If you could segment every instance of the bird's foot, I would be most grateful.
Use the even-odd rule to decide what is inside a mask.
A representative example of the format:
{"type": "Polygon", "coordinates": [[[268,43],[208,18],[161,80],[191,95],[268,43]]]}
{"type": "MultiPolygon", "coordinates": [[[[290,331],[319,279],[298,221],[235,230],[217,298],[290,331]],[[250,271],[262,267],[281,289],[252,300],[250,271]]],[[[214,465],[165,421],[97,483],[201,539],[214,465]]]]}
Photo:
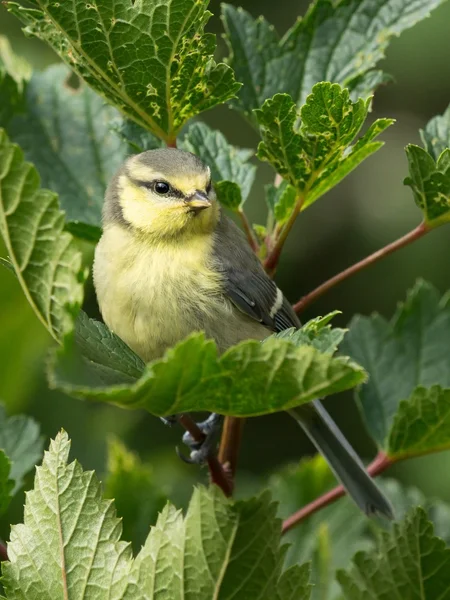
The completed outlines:
{"type": "Polygon", "coordinates": [[[189,457],[184,456],[177,448],[177,452],[181,459],[190,464],[194,464],[203,465],[207,460],[215,443],[223,418],[221,414],[211,413],[207,419],[197,424],[198,427],[206,437],[200,442],[194,439],[190,432],[186,431],[183,436],[182,441],[190,449],[190,453],[189,457]]]}

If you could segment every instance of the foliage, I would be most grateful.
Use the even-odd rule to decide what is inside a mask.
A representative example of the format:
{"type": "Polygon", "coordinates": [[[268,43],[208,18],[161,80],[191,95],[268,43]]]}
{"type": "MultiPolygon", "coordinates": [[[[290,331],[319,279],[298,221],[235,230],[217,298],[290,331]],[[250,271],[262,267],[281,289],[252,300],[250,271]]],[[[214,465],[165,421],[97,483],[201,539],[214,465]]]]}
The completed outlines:
{"type": "MultiPolygon", "coordinates": [[[[216,37],[204,31],[210,16],[207,0],[96,0],[87,4],[32,0],[26,3],[7,2],[8,9],[25,24],[27,33],[47,42],[68,66],[56,65],[37,73],[0,38],[0,229],[8,256],[2,260],[53,340],[46,371],[50,387],[79,399],[107,403],[160,416],[210,410],[233,418],[267,415],[354,388],[365,424],[378,448],[377,466],[450,448],[450,296],[419,280],[390,321],[377,315],[355,317],[347,329],[330,325],[340,311],[311,319],[298,329],[285,329],[260,341],[246,340],[219,355],[215,342],[196,331],[147,365],[115,333],[93,317],[89,293],[82,312],[85,283],[95,244],[101,234],[101,206],[106,185],[127,156],[167,145],[194,153],[209,166],[219,202],[241,220],[250,243],[270,275],[274,273],[286,239],[297,217],[382,146],[378,138],[394,121],[388,118],[370,119],[371,100],[378,86],[391,78],[376,68],[392,38],[429,14],[442,0],[317,0],[281,39],[265,18],[255,19],[241,9],[224,4],[222,16],[229,53],[226,63],[215,62],[216,37]],[[203,111],[226,103],[241,113],[257,128],[258,148],[237,148],[223,134],[197,119],[203,111]],[[259,171],[257,158],[274,168],[275,181],[266,186],[267,223],[253,227],[244,211],[259,171]]],[[[394,525],[371,522],[346,499],[316,512],[335,480],[321,456],[278,471],[260,493],[245,500],[226,499],[217,486],[195,487],[185,515],[168,498],[178,479],[166,486],[157,465],[150,465],[118,440],[110,440],[104,499],[98,476],[69,461],[69,436],[61,431],[51,443],[26,498],[23,523],[13,526],[2,573],[6,599],[121,598],[326,600],[376,598],[450,597],[448,576],[450,507],[392,481],[381,482],[398,516],[394,525]],[[287,537],[292,546],[281,545],[282,520],[304,506],[309,513],[287,537]]],[[[450,221],[450,109],[430,120],[421,133],[423,147],[409,144],[406,149],[409,173],[405,180],[423,216],[420,236],[450,221]]],[[[0,513],[7,511],[11,496],[24,486],[26,473],[41,459],[42,442],[37,424],[26,416],[9,417],[0,409],[0,513]]],[[[212,446],[207,461],[215,483],[228,490],[235,465],[217,459],[212,446]]],[[[392,251],[392,246],[358,263],[357,270],[392,251]]]]}

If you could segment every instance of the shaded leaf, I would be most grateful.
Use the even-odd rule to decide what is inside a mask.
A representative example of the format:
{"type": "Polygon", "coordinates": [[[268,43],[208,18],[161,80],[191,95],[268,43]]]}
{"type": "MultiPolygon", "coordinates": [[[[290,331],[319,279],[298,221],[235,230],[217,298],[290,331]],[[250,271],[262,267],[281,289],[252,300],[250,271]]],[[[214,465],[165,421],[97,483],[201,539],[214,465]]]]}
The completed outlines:
{"type": "Polygon", "coordinates": [[[125,158],[127,147],[110,129],[110,123],[117,115],[117,110],[105,104],[104,100],[83,84],[75,89],[69,85],[70,70],[62,65],[54,65],[42,72],[35,73],[28,84],[26,92],[26,113],[15,117],[8,125],[7,130],[10,139],[19,144],[28,160],[34,164],[40,174],[42,186],[58,193],[61,207],[65,212],[69,228],[74,234],[97,241],[101,233],[101,213],[106,186],[125,158]]]}
{"type": "Polygon", "coordinates": [[[2,515],[7,509],[9,505],[13,488],[14,486],[14,481],[10,477],[10,470],[11,466],[10,461],[8,457],[3,450],[0,450],[0,515],[2,515]]]}
{"type": "Polygon", "coordinates": [[[424,130],[420,130],[420,133],[425,150],[430,154],[435,161],[437,161],[444,150],[450,147],[450,104],[446,111],[441,115],[433,117],[427,124],[424,130]]]}
{"type": "Polygon", "coordinates": [[[182,149],[196,154],[211,170],[211,174],[219,200],[226,206],[236,210],[248,197],[256,175],[256,166],[248,162],[253,154],[253,150],[242,150],[228,143],[224,135],[219,131],[210,129],[206,124],[197,122],[191,125],[179,145],[182,149]],[[238,204],[236,200],[229,200],[237,197],[236,187],[240,188],[242,199],[238,204]],[[233,188],[228,182],[236,184],[233,188]]]}
{"type": "Polygon", "coordinates": [[[151,526],[155,524],[159,513],[163,508],[167,500],[166,496],[162,491],[156,481],[151,466],[140,461],[137,455],[127,449],[120,440],[114,438],[109,440],[108,447],[108,469],[105,484],[105,496],[114,500],[118,515],[123,519],[123,537],[132,542],[134,550],[138,551],[144,544],[151,526]]]}
{"type": "Polygon", "coordinates": [[[39,176],[34,166],[24,161],[23,153],[17,145],[11,143],[5,133],[0,130],[0,231],[4,239],[8,254],[25,295],[41,321],[56,340],[73,328],[72,316],[79,309],[83,295],[83,282],[85,275],[81,262],[81,254],[77,249],[71,235],[64,232],[64,213],[60,211],[57,197],[54,193],[40,188],[39,176]]]}
{"type": "Polygon", "coordinates": [[[25,59],[14,54],[7,38],[0,35],[0,126],[4,127],[15,113],[22,112],[24,109],[23,95],[26,83],[31,75],[31,66],[27,63],[25,59]]]}
{"type": "MultiPolygon", "coordinates": [[[[203,333],[194,334],[167,351],[163,358],[149,363],[142,372],[142,376],[131,383],[131,371],[122,367],[120,356],[124,353],[123,342],[99,323],[91,320],[85,322],[85,330],[80,341],[78,334],[76,345],[68,338],[63,348],[55,349],[50,365],[50,382],[52,386],[78,398],[112,402],[128,408],[144,408],[152,414],[160,416],[195,410],[204,410],[239,416],[250,416],[271,413],[302,404],[315,398],[353,387],[365,379],[365,370],[343,357],[335,358],[328,354],[323,354],[313,347],[304,345],[297,348],[287,341],[270,337],[263,343],[251,339],[231,348],[219,357],[214,341],[206,340],[203,333]]],[[[129,348],[126,361],[130,365],[129,348]]]]}
{"type": "Polygon", "coordinates": [[[283,180],[280,185],[277,186],[270,184],[265,187],[266,191],[266,200],[270,210],[273,214],[277,222],[281,225],[287,222],[294,209],[297,197],[296,189],[285,180],[283,180]]]}
{"type": "Polygon", "coordinates": [[[316,84],[299,114],[292,98],[285,94],[276,94],[272,99],[266,100],[261,109],[256,110],[255,114],[261,129],[262,141],[259,145],[257,154],[260,159],[269,162],[279,174],[295,188],[300,196],[302,209],[306,208],[332,187],[336,185],[363,160],[381,147],[382,143],[373,141],[379,134],[392,124],[393,120],[383,119],[376,120],[365,134],[352,146],[354,140],[363,125],[369,109],[370,100],[353,102],[349,98],[348,90],[342,88],[338,85],[325,82],[316,84]],[[301,127],[297,126],[301,117],[301,127]]]}
{"type": "Polygon", "coordinates": [[[116,118],[111,124],[110,128],[119,138],[129,146],[130,152],[140,153],[146,151],[156,149],[164,146],[164,143],[158,138],[133,121],[123,118],[116,118]]]}
{"type": "Polygon", "coordinates": [[[195,489],[185,518],[169,504],[164,508],[137,557],[133,561],[130,546],[120,541],[121,525],[111,501],[102,500],[100,487],[94,473],[83,471],[77,462],[67,463],[70,443],[64,431],[53,441],[36,476],[34,490],[28,493],[23,524],[13,526],[8,551],[10,562],[3,563],[3,581],[8,600],[27,600],[31,597],[46,600],[67,597],[94,597],[98,600],[143,600],[155,597],[155,590],[163,590],[166,597],[175,600],[209,600],[214,597],[232,600],[238,590],[241,597],[271,600],[276,597],[278,587],[290,594],[284,598],[309,598],[307,567],[297,567],[282,574],[285,547],[280,547],[281,526],[275,515],[276,505],[270,501],[269,493],[244,501],[231,503],[215,485],[209,490],[203,488],[195,489]]]}
{"type": "Polygon", "coordinates": [[[450,551],[442,540],[434,536],[434,530],[423,509],[418,508],[407,516],[403,522],[394,525],[391,533],[382,533],[376,549],[359,553],[355,556],[352,567],[346,571],[339,571],[337,576],[347,600],[365,600],[369,597],[375,600],[391,600],[394,596],[404,599],[411,598],[436,599],[445,600],[450,598],[450,551]]]}
{"type": "Polygon", "coordinates": [[[280,40],[273,26],[262,17],[255,19],[241,8],[225,4],[222,13],[230,55],[228,61],[234,70],[239,81],[245,82],[236,100],[232,100],[231,104],[252,119],[252,110],[259,107],[267,99],[280,92],[291,94],[297,108],[304,103],[314,84],[321,81],[329,81],[350,89],[352,99],[369,97],[378,85],[387,81],[389,77],[373,68],[383,57],[391,38],[398,35],[428,15],[443,0],[343,0],[336,2],[332,0],[318,0],[311,5],[304,18],[298,19],[280,40]]]}
{"type": "Polygon", "coordinates": [[[11,462],[11,478],[14,482],[12,494],[23,486],[23,477],[42,459],[43,441],[40,435],[40,427],[32,418],[22,415],[7,416],[4,407],[0,405],[0,447],[6,454],[11,462]]]}
{"type": "Polygon", "coordinates": [[[8,7],[27,27],[27,32],[46,41],[87,83],[130,118],[161,139],[173,140],[186,121],[201,112],[232,98],[240,88],[229,66],[214,63],[215,36],[204,32],[204,28],[211,15],[206,9],[209,0],[162,0],[156,3],[151,0],[140,1],[120,0],[113,4],[108,0],[98,0],[93,3],[76,3],[68,9],[66,4],[45,0],[33,0],[31,9],[10,2],[8,7]]]}
{"type": "Polygon", "coordinates": [[[440,447],[439,436],[445,436],[446,422],[441,409],[446,392],[435,389],[416,390],[417,386],[428,388],[439,384],[443,389],[450,388],[450,355],[448,351],[448,341],[450,337],[450,295],[441,299],[437,290],[422,280],[407,295],[406,302],[400,305],[393,319],[389,322],[378,315],[367,317],[358,316],[353,319],[340,349],[351,356],[366,368],[369,374],[369,380],[358,392],[366,424],[371,434],[380,446],[393,452],[406,451],[405,443],[413,450],[416,444],[431,451],[434,439],[440,447]],[[440,410],[435,416],[426,435],[423,431],[423,418],[428,422],[430,410],[440,410]]]}

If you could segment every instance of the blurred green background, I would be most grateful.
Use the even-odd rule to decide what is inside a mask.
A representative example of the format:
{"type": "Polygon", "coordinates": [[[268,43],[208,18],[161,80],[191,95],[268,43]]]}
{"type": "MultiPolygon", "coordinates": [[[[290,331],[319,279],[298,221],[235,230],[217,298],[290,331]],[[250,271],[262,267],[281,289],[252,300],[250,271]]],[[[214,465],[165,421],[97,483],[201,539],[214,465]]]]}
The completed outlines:
{"type": "MultiPolygon", "coordinates": [[[[297,222],[286,249],[277,277],[278,283],[292,302],[335,273],[405,233],[421,221],[410,191],[402,183],[407,171],[404,147],[408,142],[419,143],[418,131],[433,115],[444,112],[450,100],[450,42],[448,31],[450,20],[450,2],[446,2],[426,20],[392,41],[381,67],[395,77],[396,82],[379,90],[374,101],[373,117],[394,117],[398,122],[384,134],[385,147],[369,159],[334,190],[305,212],[297,222]]],[[[140,412],[129,412],[108,406],[83,403],[49,390],[45,378],[45,362],[50,338],[30,309],[15,278],[4,268],[0,273],[0,397],[10,413],[25,412],[40,421],[45,437],[53,436],[63,426],[73,439],[73,453],[86,468],[95,468],[101,476],[105,469],[107,435],[115,434],[155,466],[163,482],[176,482],[172,497],[181,501],[189,495],[191,482],[205,478],[205,473],[183,463],[176,457],[175,446],[180,443],[181,430],[164,428],[158,420],[140,412]]],[[[316,303],[302,317],[306,319],[338,308],[344,313],[334,323],[345,326],[355,313],[379,312],[391,318],[397,304],[419,276],[427,279],[443,292],[450,288],[450,227],[443,227],[415,244],[399,252],[336,288],[316,303]]],[[[249,420],[246,425],[240,468],[240,491],[244,493],[278,465],[298,459],[313,450],[294,422],[284,415],[249,420]]],[[[450,501],[450,478],[445,476],[450,466],[450,453],[412,460],[396,467],[389,473],[423,489],[427,495],[436,495],[450,501]]],[[[59,60],[42,42],[24,37],[17,21],[0,4],[0,33],[8,37],[14,50],[28,59],[37,70],[59,60]]],[[[357,450],[369,460],[373,455],[374,447],[366,435],[350,394],[329,398],[328,407],[357,450]]],[[[255,16],[262,12],[281,34],[306,10],[307,2],[272,2],[268,0],[243,0],[241,5],[255,16]]],[[[237,114],[223,106],[203,116],[211,126],[221,129],[232,143],[247,147],[256,147],[257,135],[237,114]]],[[[268,165],[261,165],[259,178],[246,209],[254,222],[264,222],[263,186],[274,178],[268,165]]],[[[220,34],[219,2],[213,0],[210,5],[214,15],[209,28],[220,34]]],[[[87,289],[87,312],[95,313],[95,299],[92,289],[87,289]]],[[[219,38],[219,54],[225,51],[223,40],[219,38]]],[[[23,496],[16,504],[19,512],[23,496]]]]}

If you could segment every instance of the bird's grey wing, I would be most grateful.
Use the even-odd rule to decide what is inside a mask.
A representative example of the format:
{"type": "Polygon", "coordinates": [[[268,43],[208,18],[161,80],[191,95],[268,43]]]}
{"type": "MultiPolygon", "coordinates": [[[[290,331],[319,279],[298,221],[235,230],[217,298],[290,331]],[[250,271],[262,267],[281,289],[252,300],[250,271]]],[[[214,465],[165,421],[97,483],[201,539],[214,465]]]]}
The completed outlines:
{"type": "Polygon", "coordinates": [[[219,222],[214,249],[214,258],[217,266],[224,278],[225,293],[235,306],[250,317],[276,332],[292,327],[300,328],[300,322],[290,304],[276,285],[266,274],[259,260],[252,251],[239,228],[227,216],[222,214],[219,222]]]}

